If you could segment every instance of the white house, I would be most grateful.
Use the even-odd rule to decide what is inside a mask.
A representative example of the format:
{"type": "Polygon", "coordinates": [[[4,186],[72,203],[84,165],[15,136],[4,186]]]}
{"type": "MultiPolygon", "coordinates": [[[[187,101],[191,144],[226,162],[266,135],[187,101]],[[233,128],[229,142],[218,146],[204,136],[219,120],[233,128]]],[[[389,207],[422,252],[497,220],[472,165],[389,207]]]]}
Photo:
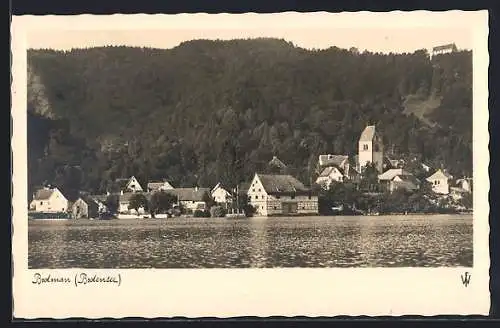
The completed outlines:
{"type": "Polygon", "coordinates": [[[167,181],[165,179],[164,181],[160,181],[154,182],[155,181],[150,182],[147,184],[147,188],[148,192],[162,191],[171,190],[175,188],[167,181]]]}
{"type": "Polygon", "coordinates": [[[217,204],[227,204],[231,202],[232,200],[232,196],[230,192],[229,193],[228,188],[224,187],[221,183],[218,183],[211,191],[211,196],[217,204]]]}
{"type": "Polygon", "coordinates": [[[343,182],[345,178],[344,174],[343,174],[338,167],[333,166],[329,166],[324,168],[316,180],[316,183],[326,190],[330,189],[331,185],[335,182],[343,182]]]}
{"type": "Polygon", "coordinates": [[[384,167],[384,149],[383,145],[382,138],[376,130],[376,128],[373,124],[365,128],[362,133],[359,140],[358,145],[358,172],[369,163],[373,163],[378,171],[382,174],[384,167]]]}
{"type": "Polygon", "coordinates": [[[289,175],[260,174],[256,173],[251,183],[247,193],[249,199],[249,203],[256,209],[256,215],[262,216],[285,215],[313,215],[318,214],[318,196],[313,194],[311,190],[303,185],[300,181],[289,175]]]}
{"type": "Polygon", "coordinates": [[[441,169],[438,169],[437,171],[426,179],[432,185],[432,189],[435,193],[442,194],[449,194],[450,191],[449,180],[453,177],[441,169]]]}
{"type": "Polygon", "coordinates": [[[420,185],[420,181],[409,172],[401,168],[397,169],[390,169],[379,175],[378,174],[378,179],[379,183],[385,187],[390,193],[398,189],[403,189],[407,191],[415,191],[419,189],[420,185]]]}
{"type": "Polygon", "coordinates": [[[210,196],[211,189],[207,188],[203,188],[196,187],[192,188],[177,188],[165,191],[177,197],[177,204],[180,205],[189,211],[202,210],[207,210],[206,204],[204,200],[204,195],[207,194],[210,196]]]}
{"type": "Polygon", "coordinates": [[[44,188],[39,190],[33,195],[33,199],[30,204],[30,210],[38,212],[66,212],[68,209],[68,201],[58,188],[44,188]]]}

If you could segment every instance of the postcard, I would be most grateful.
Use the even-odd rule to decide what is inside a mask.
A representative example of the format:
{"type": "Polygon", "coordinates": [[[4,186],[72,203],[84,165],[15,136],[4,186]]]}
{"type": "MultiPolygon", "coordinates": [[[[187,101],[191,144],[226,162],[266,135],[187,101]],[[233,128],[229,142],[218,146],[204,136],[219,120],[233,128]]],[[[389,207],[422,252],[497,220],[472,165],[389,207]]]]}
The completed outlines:
{"type": "Polygon", "coordinates": [[[488,94],[488,11],[398,12],[144,15],[16,16],[12,18],[12,197],[13,313],[14,318],[123,318],[316,316],[485,315],[489,313],[488,94]]]}

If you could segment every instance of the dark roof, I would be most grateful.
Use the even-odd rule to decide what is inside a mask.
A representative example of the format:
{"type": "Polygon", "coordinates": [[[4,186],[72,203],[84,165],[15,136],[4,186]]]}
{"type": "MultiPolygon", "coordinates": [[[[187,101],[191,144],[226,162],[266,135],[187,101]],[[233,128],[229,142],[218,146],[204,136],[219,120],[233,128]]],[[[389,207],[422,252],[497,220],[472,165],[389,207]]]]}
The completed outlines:
{"type": "Polygon", "coordinates": [[[304,184],[295,178],[290,175],[283,175],[261,174],[257,174],[260,180],[263,185],[265,191],[269,194],[291,194],[309,193],[310,189],[304,186],[304,184]]]}
{"type": "Polygon", "coordinates": [[[338,155],[326,154],[324,155],[319,155],[319,165],[322,166],[335,166],[340,167],[344,161],[348,160],[348,156],[346,155],[338,155]]]}
{"type": "Polygon", "coordinates": [[[203,201],[203,196],[205,192],[209,194],[210,194],[210,189],[208,188],[175,188],[177,189],[167,190],[165,192],[175,195],[181,201],[203,201]]]}
{"type": "Polygon", "coordinates": [[[82,196],[78,197],[88,205],[94,205],[98,206],[98,201],[100,200],[97,200],[93,197],[89,195],[80,195],[82,196]]]}
{"type": "Polygon", "coordinates": [[[35,194],[33,199],[36,200],[45,200],[49,199],[52,194],[55,191],[52,189],[39,189],[35,194]]]}
{"type": "Polygon", "coordinates": [[[269,162],[268,165],[273,166],[275,166],[281,168],[286,168],[286,165],[279,159],[275,156],[274,155],[270,162],[269,160],[269,162]]]}

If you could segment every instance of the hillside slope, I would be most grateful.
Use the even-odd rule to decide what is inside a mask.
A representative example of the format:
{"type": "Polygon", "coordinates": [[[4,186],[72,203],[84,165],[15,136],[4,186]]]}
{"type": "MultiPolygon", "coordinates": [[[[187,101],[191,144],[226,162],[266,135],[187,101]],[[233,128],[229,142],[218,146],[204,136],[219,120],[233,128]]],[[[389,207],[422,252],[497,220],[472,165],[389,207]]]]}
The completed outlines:
{"type": "Polygon", "coordinates": [[[28,51],[28,123],[30,188],[45,182],[59,185],[70,197],[80,189],[102,192],[113,178],[134,175],[143,181],[166,177],[176,186],[196,184],[209,187],[220,180],[231,185],[248,178],[277,154],[303,182],[309,181],[309,169],[322,151],[355,155],[358,136],[367,123],[377,124],[382,131],[387,148],[401,154],[420,154],[426,161],[445,164],[457,175],[472,171],[472,125],[464,120],[472,116],[472,65],[470,52],[459,52],[431,60],[424,51],[407,54],[354,53],[334,47],[319,51],[307,51],[283,40],[271,39],[222,41],[194,40],[168,50],[120,47],[107,47],[67,51],[34,50],[28,51]],[[437,122],[439,126],[431,127],[404,109],[404,98],[418,94],[421,100],[438,95],[443,101],[424,117],[430,122],[437,122]],[[463,117],[456,117],[457,110],[463,117]]]}

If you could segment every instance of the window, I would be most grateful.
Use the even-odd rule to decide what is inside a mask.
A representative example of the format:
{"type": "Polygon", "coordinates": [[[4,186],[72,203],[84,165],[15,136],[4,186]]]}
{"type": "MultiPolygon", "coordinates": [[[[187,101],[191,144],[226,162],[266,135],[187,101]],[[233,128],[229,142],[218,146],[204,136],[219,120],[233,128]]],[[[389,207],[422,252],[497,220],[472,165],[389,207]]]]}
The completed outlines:
{"type": "Polygon", "coordinates": [[[258,195],[255,195],[255,199],[258,199],[258,195]]]}
{"type": "Polygon", "coordinates": [[[40,205],[43,205],[43,201],[40,201],[40,205]]]}
{"type": "Polygon", "coordinates": [[[280,199],[280,196],[278,195],[276,195],[276,199],[280,199]]]}
{"type": "Polygon", "coordinates": [[[291,199],[295,199],[295,195],[291,195],[291,199]]]}
{"type": "Polygon", "coordinates": [[[259,187],[258,191],[261,192],[261,189],[259,187]]]}
{"type": "Polygon", "coordinates": [[[309,194],[308,199],[311,200],[312,198],[311,194],[310,196],[309,194]]]}
{"type": "Polygon", "coordinates": [[[363,144],[363,150],[368,150],[368,144],[363,144]]]}
{"type": "Polygon", "coordinates": [[[255,188],[254,189],[253,187],[252,192],[255,192],[255,188]]]}

